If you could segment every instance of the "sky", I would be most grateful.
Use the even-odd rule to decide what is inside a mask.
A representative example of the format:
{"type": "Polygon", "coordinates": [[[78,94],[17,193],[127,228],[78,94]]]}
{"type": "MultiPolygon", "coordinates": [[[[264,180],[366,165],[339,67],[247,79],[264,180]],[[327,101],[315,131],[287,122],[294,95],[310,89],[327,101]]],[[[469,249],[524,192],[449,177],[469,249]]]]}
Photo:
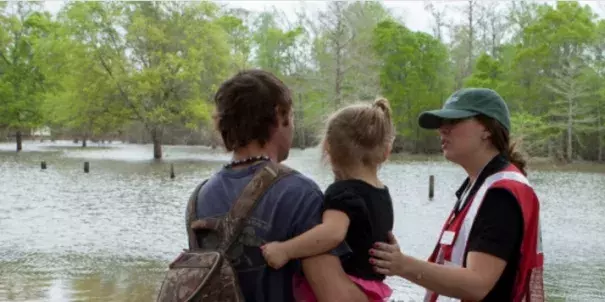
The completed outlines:
{"type": "MultiPolygon", "coordinates": [[[[426,1],[422,0],[383,0],[384,5],[392,11],[393,15],[404,21],[405,25],[409,28],[415,31],[422,31],[433,34],[431,28],[433,20],[429,12],[424,9],[426,1]]],[[[294,18],[296,11],[300,9],[303,5],[312,9],[318,9],[325,5],[328,1],[283,1],[278,0],[268,1],[249,1],[241,0],[239,1],[214,1],[216,2],[223,3],[233,7],[238,7],[253,11],[261,11],[272,6],[286,13],[290,18],[294,18]]],[[[437,8],[448,7],[447,11],[451,18],[462,17],[456,8],[468,2],[464,0],[442,0],[440,1],[432,1],[437,8]]],[[[597,13],[602,17],[605,17],[605,0],[594,0],[590,1],[578,1],[584,5],[589,5],[597,13]]],[[[56,13],[61,7],[64,1],[45,1],[45,7],[51,12],[56,13]]],[[[485,0],[485,2],[502,2],[503,5],[506,1],[501,1],[485,0]]],[[[556,1],[538,1],[554,3],[556,1]]]]}

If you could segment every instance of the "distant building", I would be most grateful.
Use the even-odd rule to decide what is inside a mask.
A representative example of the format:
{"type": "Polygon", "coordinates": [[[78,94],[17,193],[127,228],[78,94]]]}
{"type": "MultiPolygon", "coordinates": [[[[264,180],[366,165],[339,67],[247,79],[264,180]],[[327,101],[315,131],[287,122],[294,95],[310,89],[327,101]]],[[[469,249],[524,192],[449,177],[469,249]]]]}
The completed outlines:
{"type": "Polygon", "coordinates": [[[34,137],[50,137],[51,135],[51,131],[50,127],[46,126],[44,126],[44,127],[36,129],[32,129],[31,132],[31,136],[34,137]]]}

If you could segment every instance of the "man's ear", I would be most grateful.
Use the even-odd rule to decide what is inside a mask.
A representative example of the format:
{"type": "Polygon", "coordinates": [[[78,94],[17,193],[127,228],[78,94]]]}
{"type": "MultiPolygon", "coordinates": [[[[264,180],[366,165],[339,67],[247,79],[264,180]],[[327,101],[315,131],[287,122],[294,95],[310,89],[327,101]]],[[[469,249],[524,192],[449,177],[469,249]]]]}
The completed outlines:
{"type": "Polygon", "coordinates": [[[278,105],[275,109],[275,112],[278,124],[278,126],[280,122],[282,126],[286,127],[290,125],[290,114],[292,114],[291,110],[287,110],[278,105]]]}

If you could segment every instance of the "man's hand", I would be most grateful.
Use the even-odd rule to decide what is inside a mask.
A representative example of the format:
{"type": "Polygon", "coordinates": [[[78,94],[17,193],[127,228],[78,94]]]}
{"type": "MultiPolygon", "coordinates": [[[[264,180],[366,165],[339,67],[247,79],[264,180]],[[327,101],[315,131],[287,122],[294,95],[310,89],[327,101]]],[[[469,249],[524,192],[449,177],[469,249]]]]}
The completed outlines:
{"type": "Polygon", "coordinates": [[[261,247],[262,252],[264,257],[269,265],[270,266],[275,269],[279,269],[283,266],[290,260],[288,255],[283,245],[279,242],[271,242],[261,247]]]}

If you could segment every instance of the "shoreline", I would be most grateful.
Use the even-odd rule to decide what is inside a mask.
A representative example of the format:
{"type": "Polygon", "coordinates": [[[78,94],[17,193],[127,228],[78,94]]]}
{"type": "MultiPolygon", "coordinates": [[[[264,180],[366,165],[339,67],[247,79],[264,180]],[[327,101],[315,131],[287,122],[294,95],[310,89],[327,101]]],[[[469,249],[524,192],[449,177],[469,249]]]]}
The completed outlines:
{"type": "MultiPolygon", "coordinates": [[[[601,162],[582,160],[576,160],[570,163],[560,162],[552,158],[544,157],[526,157],[528,170],[572,172],[586,172],[601,173],[605,174],[605,162],[601,162]]],[[[84,150],[88,150],[109,149],[113,146],[120,145],[152,146],[152,144],[131,143],[119,141],[114,141],[111,143],[96,143],[91,142],[87,147],[81,147],[81,145],[67,140],[58,140],[53,143],[49,140],[42,142],[38,140],[29,140],[23,140],[24,147],[30,144],[36,145],[40,144],[53,146],[50,148],[64,148],[84,150]]],[[[402,151],[396,153],[392,153],[390,161],[397,162],[447,162],[441,153],[414,153],[402,151]]],[[[230,152],[224,152],[221,146],[198,145],[184,145],[164,144],[163,147],[171,147],[200,148],[215,151],[226,155],[230,152]]],[[[303,148],[293,147],[292,150],[304,151],[310,149],[315,149],[318,147],[313,147],[303,148]]],[[[14,143],[10,141],[0,141],[0,144],[6,145],[14,143]]],[[[9,149],[4,150],[0,150],[3,153],[7,153],[9,149]]],[[[23,148],[22,152],[28,152],[27,148],[23,148]]],[[[152,159],[152,153],[148,156],[152,159]]]]}
{"type": "MultiPolygon", "coordinates": [[[[601,162],[581,160],[576,160],[569,163],[559,162],[552,158],[544,157],[527,157],[526,160],[528,170],[550,171],[571,172],[586,172],[601,173],[605,174],[605,162],[601,162]]],[[[413,161],[446,162],[447,160],[440,154],[416,154],[405,152],[391,154],[392,161],[400,162],[413,161]]]]}

